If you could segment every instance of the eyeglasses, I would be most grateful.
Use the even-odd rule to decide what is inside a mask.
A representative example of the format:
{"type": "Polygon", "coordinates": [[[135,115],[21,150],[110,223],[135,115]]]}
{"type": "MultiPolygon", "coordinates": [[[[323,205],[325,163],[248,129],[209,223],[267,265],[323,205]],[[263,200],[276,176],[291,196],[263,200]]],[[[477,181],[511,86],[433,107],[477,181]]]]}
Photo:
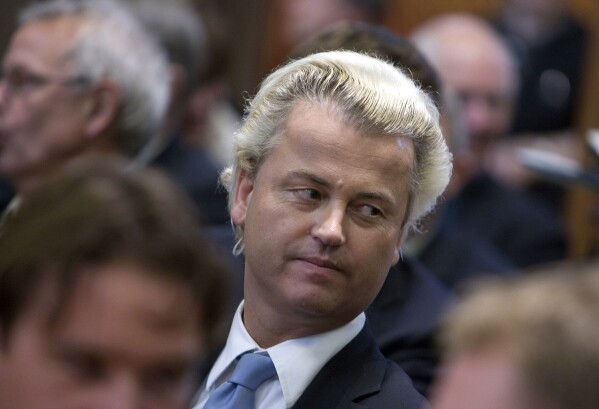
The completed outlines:
{"type": "Polygon", "coordinates": [[[0,72],[0,84],[5,84],[6,93],[11,97],[24,95],[31,92],[36,89],[47,85],[54,84],[77,87],[88,85],[90,80],[82,76],[75,76],[60,78],[47,76],[32,73],[20,68],[4,70],[0,72]]]}
{"type": "Polygon", "coordinates": [[[511,96],[507,94],[489,93],[482,92],[478,93],[465,91],[458,93],[458,97],[463,105],[467,105],[476,103],[483,105],[489,109],[493,110],[502,109],[511,104],[511,96]]]}

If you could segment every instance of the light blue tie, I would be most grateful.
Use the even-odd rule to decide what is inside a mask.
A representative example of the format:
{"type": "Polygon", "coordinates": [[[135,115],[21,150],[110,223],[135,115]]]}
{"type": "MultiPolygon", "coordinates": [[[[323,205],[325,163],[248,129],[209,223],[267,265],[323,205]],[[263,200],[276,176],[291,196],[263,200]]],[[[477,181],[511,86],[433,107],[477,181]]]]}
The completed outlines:
{"type": "Polygon", "coordinates": [[[256,389],[263,383],[276,375],[276,370],[270,356],[260,353],[247,353],[242,355],[238,363],[229,379],[212,393],[206,403],[203,409],[254,409],[255,395],[256,389]]]}

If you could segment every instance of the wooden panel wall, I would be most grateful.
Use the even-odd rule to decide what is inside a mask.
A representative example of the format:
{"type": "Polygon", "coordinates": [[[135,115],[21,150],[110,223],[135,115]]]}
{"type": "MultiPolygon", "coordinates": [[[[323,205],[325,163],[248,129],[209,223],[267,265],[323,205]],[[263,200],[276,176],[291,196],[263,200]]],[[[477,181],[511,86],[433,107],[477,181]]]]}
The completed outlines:
{"type": "MultiPolygon", "coordinates": [[[[577,129],[581,160],[587,168],[597,168],[596,158],[590,152],[585,142],[588,130],[592,128],[599,128],[599,74],[599,24],[599,1],[587,14],[590,22],[589,26],[592,37],[590,43],[587,62],[583,79],[586,85],[581,96],[580,110],[577,119],[577,129]]],[[[570,235],[570,257],[575,258],[583,258],[591,256],[597,256],[599,252],[599,191],[583,188],[572,188],[570,192],[566,217],[570,235]]]]}
{"type": "MultiPolygon", "coordinates": [[[[454,12],[459,11],[468,12],[484,16],[491,16],[500,6],[503,0],[387,0],[388,12],[386,19],[385,24],[400,34],[407,34],[418,25],[431,17],[448,12],[454,12]]],[[[597,0],[569,0],[571,12],[575,15],[588,26],[592,25],[593,9],[597,0]]]]}

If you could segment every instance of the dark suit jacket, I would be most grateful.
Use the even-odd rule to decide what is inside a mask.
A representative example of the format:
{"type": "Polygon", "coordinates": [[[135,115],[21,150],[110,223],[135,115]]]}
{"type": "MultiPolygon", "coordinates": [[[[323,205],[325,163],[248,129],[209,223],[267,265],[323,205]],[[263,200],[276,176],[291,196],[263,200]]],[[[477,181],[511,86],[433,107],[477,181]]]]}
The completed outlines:
{"type": "MultiPolygon", "coordinates": [[[[427,231],[429,243],[415,256],[425,266],[451,290],[460,290],[462,286],[467,285],[473,280],[485,276],[514,276],[518,270],[512,261],[495,246],[483,237],[465,234],[459,234],[455,231],[449,231],[443,223],[434,230],[427,231]]],[[[444,209],[436,209],[439,214],[444,209]]]]}
{"type": "Polygon", "coordinates": [[[402,369],[393,362],[385,358],[379,350],[367,324],[362,331],[344,348],[326,363],[294,405],[292,409],[355,409],[362,408],[383,409],[387,408],[400,409],[419,409],[426,406],[426,401],[414,388],[410,379],[402,369]]]}
{"type": "Polygon", "coordinates": [[[566,239],[560,216],[544,203],[536,200],[529,196],[510,190],[489,176],[483,175],[469,182],[455,199],[448,201],[445,215],[449,236],[471,234],[475,240],[480,239],[490,242],[517,266],[523,268],[564,259],[566,255],[566,239]]]}
{"type": "Polygon", "coordinates": [[[453,300],[453,295],[430,271],[416,260],[404,257],[399,263],[391,268],[378,295],[366,311],[368,321],[381,351],[385,356],[398,364],[412,379],[417,390],[427,397],[429,388],[436,375],[439,361],[439,352],[436,344],[435,335],[444,312],[453,300]]]}
{"type": "Polygon", "coordinates": [[[218,184],[219,170],[207,153],[200,149],[196,148],[185,147],[175,136],[168,146],[154,160],[151,165],[159,167],[172,177],[187,193],[196,205],[202,224],[215,224],[226,223],[229,219],[227,204],[227,194],[225,189],[218,184]]]}

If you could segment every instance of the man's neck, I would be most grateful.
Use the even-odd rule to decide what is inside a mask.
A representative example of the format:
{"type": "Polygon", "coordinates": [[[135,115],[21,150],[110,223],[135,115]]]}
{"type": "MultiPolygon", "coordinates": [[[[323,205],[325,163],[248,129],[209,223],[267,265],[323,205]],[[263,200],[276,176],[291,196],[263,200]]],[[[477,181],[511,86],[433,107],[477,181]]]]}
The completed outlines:
{"type": "Polygon", "coordinates": [[[330,322],[330,320],[303,319],[296,317],[292,313],[287,314],[283,311],[278,311],[274,312],[263,304],[255,305],[251,299],[244,299],[244,309],[242,313],[243,324],[250,335],[261,348],[268,348],[286,341],[293,339],[297,339],[324,333],[340,327],[348,323],[351,319],[341,322],[330,322]]]}

